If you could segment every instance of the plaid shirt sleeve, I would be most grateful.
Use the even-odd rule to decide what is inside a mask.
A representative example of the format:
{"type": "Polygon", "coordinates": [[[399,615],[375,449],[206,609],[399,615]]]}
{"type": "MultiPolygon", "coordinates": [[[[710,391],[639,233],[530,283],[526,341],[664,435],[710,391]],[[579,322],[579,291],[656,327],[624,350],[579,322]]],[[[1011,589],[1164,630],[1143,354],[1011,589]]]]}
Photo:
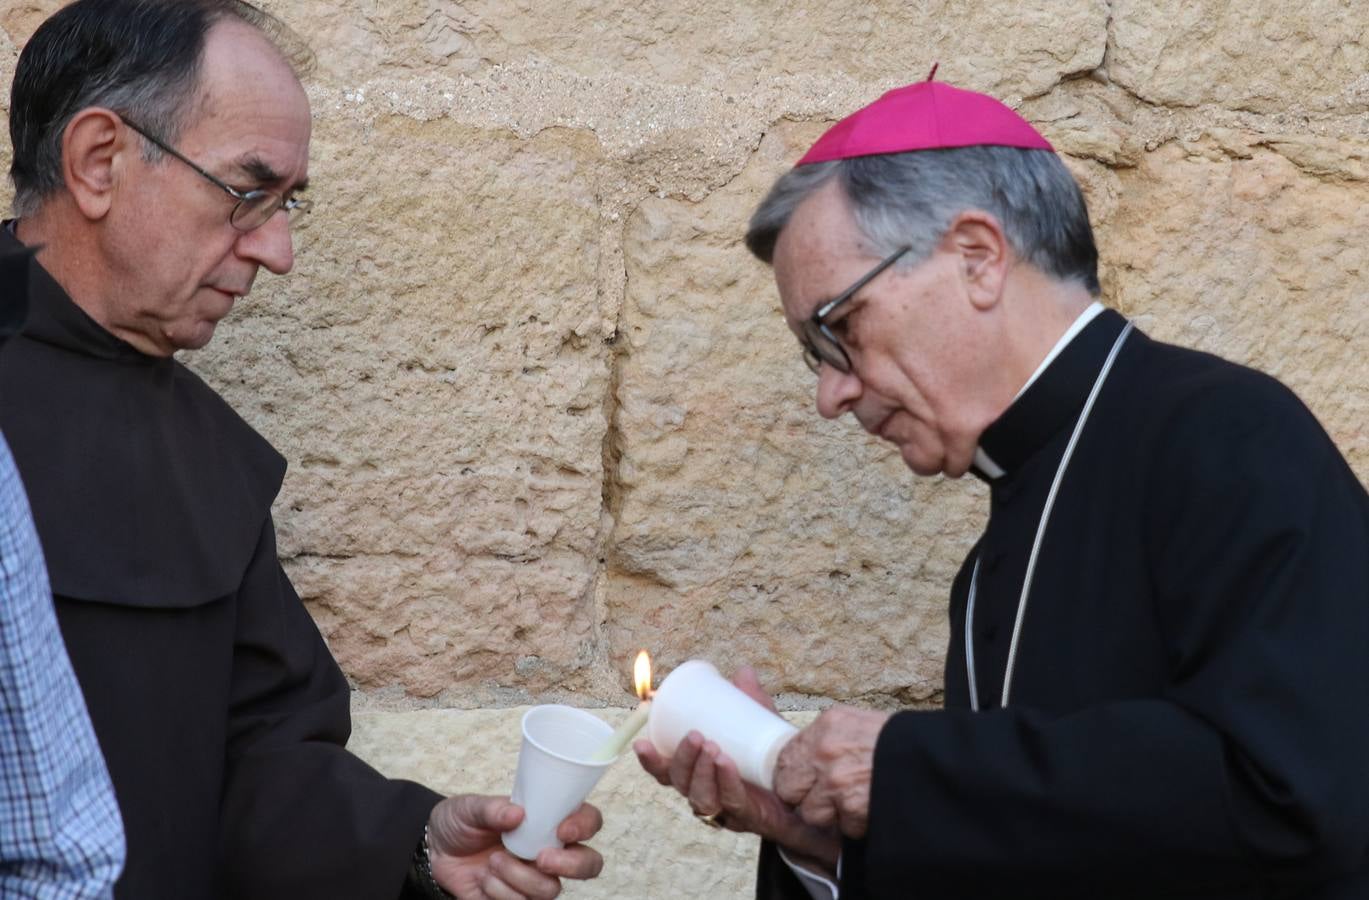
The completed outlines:
{"type": "Polygon", "coordinates": [[[0,436],[0,897],[57,900],[110,897],[125,858],[124,832],[110,780],[59,630],[41,551],[24,492],[7,445],[0,436]]]}

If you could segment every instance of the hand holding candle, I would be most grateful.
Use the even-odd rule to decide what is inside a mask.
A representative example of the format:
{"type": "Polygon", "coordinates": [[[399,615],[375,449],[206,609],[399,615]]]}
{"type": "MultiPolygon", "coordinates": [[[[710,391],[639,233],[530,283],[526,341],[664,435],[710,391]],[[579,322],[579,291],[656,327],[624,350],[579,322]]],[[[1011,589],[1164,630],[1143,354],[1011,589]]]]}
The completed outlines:
{"type": "Polygon", "coordinates": [[[672,671],[653,696],[646,735],[664,756],[671,756],[682,739],[693,729],[717,744],[722,752],[734,761],[743,779],[767,790],[773,789],[774,768],[779,752],[798,731],[794,726],[764,707],[723,677],[713,665],[703,660],[690,660],[672,671]]]}
{"type": "Polygon", "coordinates": [[[726,679],[708,662],[694,659],[681,665],[666,678],[657,692],[651,690],[652,674],[649,654],[644,650],[638,653],[634,666],[635,691],[642,702],[592,756],[592,762],[608,762],[617,758],[645,724],[653,744],[665,755],[671,755],[688,731],[695,730],[719,744],[723,752],[734,759],[744,780],[768,789],[772,787],[774,766],[780,750],[798,730],[776,714],[761,706],[726,679]]]}
{"type": "MultiPolygon", "coordinates": [[[[734,831],[754,834],[783,848],[788,855],[810,871],[825,873],[833,879],[841,847],[839,831],[808,826],[775,792],[757,784],[744,782],[737,760],[724,753],[718,742],[691,728],[668,755],[650,740],[637,740],[633,745],[643,770],[660,784],[683,795],[692,811],[707,822],[734,831]]],[[[732,683],[758,706],[773,714],[776,708],[752,668],[743,665],[733,676],[732,683]]],[[[774,765],[776,782],[780,777],[780,762],[795,745],[783,732],[778,742],[784,745],[774,765]]],[[[662,691],[658,691],[653,701],[653,720],[662,707],[662,691]]],[[[711,734],[715,730],[706,722],[701,726],[711,734]]],[[[787,725],[782,731],[793,733],[787,725]]]]}

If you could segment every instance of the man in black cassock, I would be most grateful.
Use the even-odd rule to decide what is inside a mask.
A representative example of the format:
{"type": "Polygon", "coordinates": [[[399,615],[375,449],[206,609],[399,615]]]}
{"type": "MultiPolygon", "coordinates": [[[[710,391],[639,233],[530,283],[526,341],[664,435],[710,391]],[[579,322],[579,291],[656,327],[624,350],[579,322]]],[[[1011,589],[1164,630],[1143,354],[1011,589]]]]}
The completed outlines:
{"type": "MultiPolygon", "coordinates": [[[[773,792],[741,785],[734,763],[696,733],[668,760],[640,741],[636,749],[647,771],[684,793],[702,818],[764,836],[758,894],[761,898],[1155,898],[1347,900],[1369,897],[1369,496],[1310,412],[1275,379],[1213,356],[1155,342],[1097,302],[1096,252],[1081,193],[1047,142],[1011,111],[989,98],[929,81],[892,92],[834,127],[777,183],[753,216],[746,243],[774,269],[786,319],[817,376],[817,408],[829,419],[850,412],[866,430],[894,444],[917,474],[975,475],[990,487],[990,519],[952,585],[944,710],[885,714],[839,706],[825,712],[780,753],[773,792]]],[[[764,700],[753,673],[743,671],[737,682],[764,700]]]]}
{"type": "MultiPolygon", "coordinates": [[[[216,898],[491,898],[556,896],[562,877],[593,878],[603,861],[582,842],[600,828],[599,812],[586,805],[560,825],[567,846],[524,864],[502,850],[498,835],[516,826],[523,813],[505,798],[462,795],[446,799],[418,784],[385,779],[343,748],[350,731],[348,685],[278,563],[270,508],[286,467],[281,456],[172,354],[205,345],[236,299],[249,291],[259,266],[284,275],[292,266],[289,217],[303,211],[310,126],[308,99],[282,49],[289,37],[279,22],[236,0],[80,0],[44,22],[24,49],[16,71],[10,113],[17,219],[0,226],[0,253],[38,247],[28,322],[0,355],[0,418],[30,497],[64,637],[104,753],[126,827],[128,856],[115,896],[136,900],[216,898]]],[[[18,282],[0,283],[0,305],[20,302],[18,282]]]]}

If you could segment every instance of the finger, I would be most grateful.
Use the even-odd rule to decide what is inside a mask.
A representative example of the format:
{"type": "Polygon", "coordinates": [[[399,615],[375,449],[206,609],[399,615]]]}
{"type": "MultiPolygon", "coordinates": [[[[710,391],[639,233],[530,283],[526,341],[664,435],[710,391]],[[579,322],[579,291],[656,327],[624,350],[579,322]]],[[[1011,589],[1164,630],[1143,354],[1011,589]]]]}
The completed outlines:
{"type": "Polygon", "coordinates": [[[777,759],[774,777],[774,791],[787,805],[794,806],[800,804],[817,779],[811,763],[810,745],[812,738],[811,726],[799,733],[783,747],[777,759]]]}
{"type": "Polygon", "coordinates": [[[774,779],[774,792],[786,805],[797,806],[802,802],[808,792],[804,781],[791,770],[782,772],[777,764],[774,779]]]}
{"type": "Polygon", "coordinates": [[[842,793],[837,804],[838,824],[843,834],[854,839],[862,839],[865,835],[868,823],[868,793],[853,788],[842,793]]]}
{"type": "Polygon", "coordinates": [[[459,823],[469,828],[497,832],[511,831],[522,821],[524,814],[522,808],[512,803],[506,796],[463,795],[455,799],[454,811],[459,823]]]}
{"type": "Polygon", "coordinates": [[[601,855],[590,847],[579,845],[569,845],[562,849],[550,848],[540,851],[536,861],[537,867],[544,873],[561,878],[568,878],[578,880],[587,880],[595,878],[601,873],[604,861],[601,855]]]}
{"type": "Polygon", "coordinates": [[[480,884],[481,895],[489,900],[526,900],[526,895],[499,880],[492,874],[487,874],[480,884]]]}
{"type": "Polygon", "coordinates": [[[830,827],[837,822],[837,811],[830,797],[826,796],[823,792],[815,790],[808,793],[797,807],[797,811],[801,819],[811,826],[822,828],[830,827]]]}
{"type": "Polygon", "coordinates": [[[736,764],[732,759],[724,754],[720,754],[714,763],[717,774],[718,796],[719,803],[724,810],[735,816],[749,811],[749,796],[736,764]]]}
{"type": "Polygon", "coordinates": [[[737,669],[733,677],[733,683],[746,694],[771,711],[777,711],[773,700],[763,687],[755,670],[750,665],[744,665],[737,669]]]}
{"type": "Polygon", "coordinates": [[[688,798],[694,813],[701,815],[714,815],[721,810],[718,795],[718,787],[716,781],[716,769],[714,761],[719,750],[718,746],[712,742],[706,742],[698,755],[691,777],[688,798]]]}
{"type": "Polygon", "coordinates": [[[868,821],[863,817],[844,814],[838,823],[841,834],[854,840],[861,840],[866,836],[868,821]]]}
{"type": "Polygon", "coordinates": [[[702,736],[696,731],[690,731],[680,743],[672,757],[669,769],[670,783],[682,794],[687,795],[693,769],[695,765],[703,743],[702,736]]]}
{"type": "Polygon", "coordinates": [[[585,803],[564,820],[558,826],[556,835],[558,839],[567,844],[586,841],[593,837],[602,828],[603,822],[602,814],[595,806],[585,803]]]}
{"type": "Polygon", "coordinates": [[[655,778],[662,785],[670,785],[669,770],[670,761],[657,751],[653,744],[647,740],[638,740],[633,745],[633,749],[642,768],[655,778]]]}
{"type": "Polygon", "coordinates": [[[430,845],[434,852],[449,855],[464,855],[489,844],[499,832],[511,830],[523,820],[523,810],[503,797],[472,795],[457,795],[440,802],[432,811],[429,821],[430,845]]]}
{"type": "Polygon", "coordinates": [[[503,882],[492,872],[487,872],[478,886],[482,897],[488,900],[525,900],[524,895],[503,882]]]}
{"type": "Polygon", "coordinates": [[[493,897],[503,898],[497,891],[502,889],[512,898],[528,897],[540,900],[549,900],[560,894],[560,883],[556,877],[546,874],[530,864],[501,851],[491,855],[488,864],[488,874],[481,887],[493,897]]]}

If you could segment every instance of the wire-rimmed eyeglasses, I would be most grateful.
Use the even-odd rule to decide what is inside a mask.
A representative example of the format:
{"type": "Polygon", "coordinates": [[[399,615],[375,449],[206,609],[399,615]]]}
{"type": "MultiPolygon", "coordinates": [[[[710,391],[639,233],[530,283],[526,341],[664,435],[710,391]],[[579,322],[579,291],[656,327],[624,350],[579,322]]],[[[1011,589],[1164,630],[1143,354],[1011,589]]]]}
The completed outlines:
{"type": "Polygon", "coordinates": [[[284,210],[292,224],[313,207],[311,201],[293,196],[284,196],[273,191],[258,189],[242,192],[224,182],[124,115],[120,114],[122,121],[131,129],[168,154],[179,160],[226,193],[236,201],[229,215],[229,222],[238,231],[249,232],[265,224],[279,211],[284,210]]]}
{"type": "Polygon", "coordinates": [[[805,363],[816,374],[824,363],[844,374],[850,373],[852,369],[849,355],[827,323],[832,314],[883,271],[891,266],[912,248],[904,245],[886,257],[850,287],[835,298],[819,307],[803,324],[803,333],[800,339],[805,363]]]}

